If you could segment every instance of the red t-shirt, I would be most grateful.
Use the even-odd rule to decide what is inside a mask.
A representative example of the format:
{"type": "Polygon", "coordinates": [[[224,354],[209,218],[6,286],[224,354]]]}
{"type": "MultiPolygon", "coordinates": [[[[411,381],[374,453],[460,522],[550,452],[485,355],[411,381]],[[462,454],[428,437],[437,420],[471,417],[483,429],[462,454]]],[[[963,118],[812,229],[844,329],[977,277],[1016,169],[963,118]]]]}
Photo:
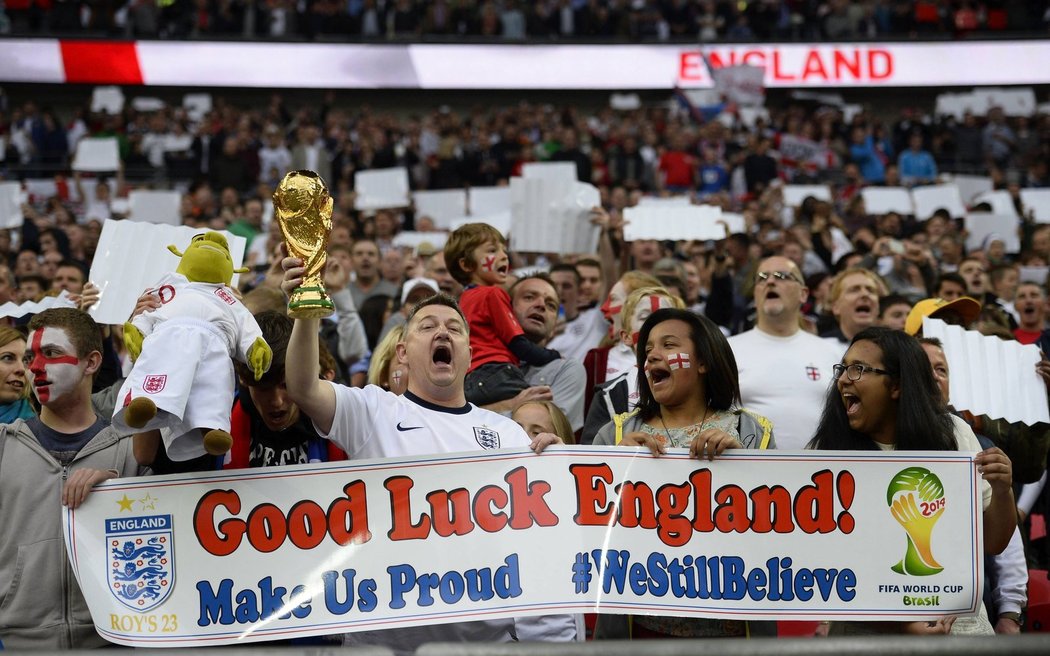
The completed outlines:
{"type": "Polygon", "coordinates": [[[469,325],[472,359],[469,372],[482,365],[492,363],[505,363],[518,364],[518,360],[508,348],[510,340],[525,333],[513,314],[509,293],[501,287],[495,286],[474,286],[464,291],[459,300],[460,306],[469,325]]]}
{"type": "Polygon", "coordinates": [[[1039,341],[1040,336],[1042,335],[1042,331],[1028,331],[1018,328],[1013,331],[1013,333],[1018,342],[1024,345],[1033,344],[1039,341]]]}
{"type": "Polygon", "coordinates": [[[693,185],[695,161],[693,157],[684,151],[669,151],[660,156],[659,169],[665,176],[665,186],[688,187],[693,185]]]}

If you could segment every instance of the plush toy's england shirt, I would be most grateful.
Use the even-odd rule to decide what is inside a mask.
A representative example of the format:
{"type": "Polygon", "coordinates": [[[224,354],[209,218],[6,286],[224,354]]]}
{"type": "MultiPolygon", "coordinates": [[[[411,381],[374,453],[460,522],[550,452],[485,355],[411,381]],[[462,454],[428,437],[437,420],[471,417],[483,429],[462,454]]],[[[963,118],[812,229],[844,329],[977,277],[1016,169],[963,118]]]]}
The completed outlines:
{"type": "Polygon", "coordinates": [[[333,384],[336,400],[336,408],[331,431],[325,436],[343,449],[354,459],[412,456],[514,447],[528,446],[532,441],[518,424],[503,416],[468,403],[462,407],[450,408],[429,403],[409,392],[399,396],[372,384],[360,389],[333,384]]]}
{"type": "Polygon", "coordinates": [[[169,272],[157,282],[153,291],[158,294],[162,304],[160,308],[140,314],[131,321],[147,337],[165,322],[175,319],[190,319],[205,322],[220,330],[227,339],[227,343],[235,357],[243,362],[247,362],[247,352],[255,340],[262,335],[258,325],[251,314],[234,295],[232,290],[224,284],[189,282],[184,275],[169,272]]]}

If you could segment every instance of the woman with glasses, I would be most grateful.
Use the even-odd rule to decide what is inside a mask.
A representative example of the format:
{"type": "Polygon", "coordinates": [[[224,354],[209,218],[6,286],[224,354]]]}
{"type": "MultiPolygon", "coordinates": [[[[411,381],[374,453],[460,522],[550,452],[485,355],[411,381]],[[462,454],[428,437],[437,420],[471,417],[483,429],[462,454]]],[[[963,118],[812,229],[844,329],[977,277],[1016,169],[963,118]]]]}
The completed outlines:
{"type": "MultiPolygon", "coordinates": [[[[597,433],[594,445],[645,446],[658,456],[669,447],[687,447],[692,457],[712,460],[727,448],[775,449],[771,423],[765,418],[741,409],[736,361],[726,339],[711,320],[683,309],[667,308],[654,311],[643,324],[637,339],[638,400],[636,409],[616,416],[597,433]]],[[[637,616],[630,632],[633,638],[685,638],[773,634],[770,623],[683,618],[637,616]]],[[[594,636],[602,638],[627,638],[626,624],[621,622],[617,632],[617,616],[601,615],[594,636]]]]}
{"type": "MultiPolygon", "coordinates": [[[[1016,513],[1012,487],[1012,467],[1009,459],[998,447],[982,451],[972,431],[962,422],[949,413],[934,380],[930,361],[917,340],[905,332],[874,326],[855,335],[841,363],[834,366],[835,385],[830,388],[816,433],[809,446],[820,450],[861,450],[978,451],[975,461],[983,479],[985,552],[992,555],[1000,553],[1007,545],[1015,527],[1016,513]]],[[[831,628],[831,634],[912,633],[922,634],[955,633],[993,633],[982,604],[977,618],[943,618],[932,622],[880,623],[834,622],[831,628]]]]}

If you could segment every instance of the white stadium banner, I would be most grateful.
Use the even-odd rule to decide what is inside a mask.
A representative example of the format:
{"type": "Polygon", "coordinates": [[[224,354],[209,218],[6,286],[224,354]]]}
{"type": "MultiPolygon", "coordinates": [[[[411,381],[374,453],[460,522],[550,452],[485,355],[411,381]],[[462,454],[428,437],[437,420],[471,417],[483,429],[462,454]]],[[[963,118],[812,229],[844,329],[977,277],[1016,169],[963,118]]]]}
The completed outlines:
{"type": "Polygon", "coordinates": [[[995,85],[1038,85],[1050,83],[1050,67],[1023,64],[1050,60],[1050,40],[937,42],[932,43],[722,44],[700,47],[687,45],[473,45],[451,44],[325,44],[141,41],[135,42],[5,39],[0,58],[0,82],[28,82],[199,87],[473,89],[589,89],[610,91],[714,87],[703,58],[716,68],[746,64],[763,68],[765,88],[906,87],[967,87],[995,85]]]}
{"type": "Polygon", "coordinates": [[[98,486],[80,508],[63,512],[67,551],[99,634],[120,645],[161,647],[209,646],[483,619],[591,612],[741,619],[925,620],[977,612],[984,572],[981,491],[972,452],[810,452],[730,450],[713,462],[690,459],[685,449],[671,449],[657,460],[641,449],[559,445],[538,456],[523,448],[380,460],[366,460],[111,480],[98,486]]]}

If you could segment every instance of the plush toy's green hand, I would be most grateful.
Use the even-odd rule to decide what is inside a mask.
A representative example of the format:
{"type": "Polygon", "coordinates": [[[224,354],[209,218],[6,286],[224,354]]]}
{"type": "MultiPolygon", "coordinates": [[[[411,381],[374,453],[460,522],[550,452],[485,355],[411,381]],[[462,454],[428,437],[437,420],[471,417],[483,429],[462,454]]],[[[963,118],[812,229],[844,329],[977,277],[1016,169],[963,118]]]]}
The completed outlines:
{"type": "Polygon", "coordinates": [[[255,377],[255,380],[259,380],[265,372],[269,369],[272,358],[272,350],[262,337],[258,337],[253,343],[248,351],[248,363],[251,367],[255,377]]]}
{"type": "Polygon", "coordinates": [[[137,360],[141,352],[144,337],[139,329],[130,322],[125,322],[124,327],[124,336],[123,338],[125,346],[133,360],[137,360]]]}

